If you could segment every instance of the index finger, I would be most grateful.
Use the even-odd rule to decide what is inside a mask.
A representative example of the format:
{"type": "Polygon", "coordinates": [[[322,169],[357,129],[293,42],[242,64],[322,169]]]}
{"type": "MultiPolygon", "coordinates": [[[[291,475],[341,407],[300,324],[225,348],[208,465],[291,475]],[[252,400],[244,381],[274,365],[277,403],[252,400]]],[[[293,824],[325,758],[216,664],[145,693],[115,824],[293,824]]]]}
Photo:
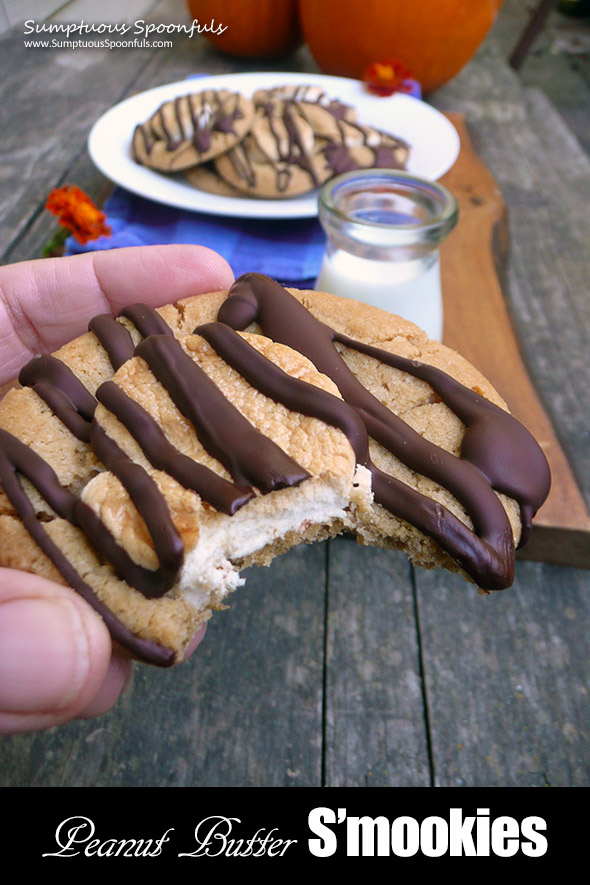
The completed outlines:
{"type": "Polygon", "coordinates": [[[26,361],[39,352],[51,352],[86,331],[89,319],[99,313],[119,313],[122,307],[130,303],[141,302],[153,307],[178,301],[193,295],[228,288],[233,280],[233,274],[225,259],[206,247],[188,245],[134,247],[95,252],[64,258],[52,258],[22,262],[0,268],[0,385],[12,380],[26,361]]]}

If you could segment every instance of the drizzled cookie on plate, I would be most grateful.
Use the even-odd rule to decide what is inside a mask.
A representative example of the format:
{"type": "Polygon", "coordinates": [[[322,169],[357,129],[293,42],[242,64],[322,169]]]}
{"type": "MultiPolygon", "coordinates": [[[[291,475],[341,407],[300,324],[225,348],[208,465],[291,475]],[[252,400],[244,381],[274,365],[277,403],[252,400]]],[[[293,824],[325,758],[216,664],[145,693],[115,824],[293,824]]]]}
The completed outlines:
{"type": "Polygon", "coordinates": [[[239,142],[249,130],[254,116],[254,108],[252,102],[241,94],[223,89],[191,93],[163,103],[149,119],[135,127],[131,148],[132,155],[136,162],[159,171],[168,172],[180,171],[207,161],[226,151],[239,142]]]}
{"type": "Polygon", "coordinates": [[[183,172],[188,183],[199,189],[222,196],[268,199],[282,199],[304,195],[340,172],[369,167],[405,168],[411,148],[404,140],[358,121],[357,109],[328,95],[323,89],[313,85],[285,86],[256,90],[251,99],[225,89],[191,93],[163,103],[148,120],[135,127],[130,152],[137,163],[165,173],[183,172]]]}

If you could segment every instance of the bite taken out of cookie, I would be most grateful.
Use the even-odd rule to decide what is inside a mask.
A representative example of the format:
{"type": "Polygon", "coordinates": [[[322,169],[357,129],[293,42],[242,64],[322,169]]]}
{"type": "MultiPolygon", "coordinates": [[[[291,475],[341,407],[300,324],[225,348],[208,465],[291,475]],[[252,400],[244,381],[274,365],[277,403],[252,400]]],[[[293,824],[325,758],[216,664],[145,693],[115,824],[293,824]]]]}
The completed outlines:
{"type": "Polygon", "coordinates": [[[413,324],[367,305],[318,292],[286,290],[266,277],[251,273],[239,279],[230,291],[202,295],[154,311],[138,303],[116,318],[106,315],[92,319],[89,332],[54,353],[36,356],[20,372],[21,387],[7,393],[0,406],[0,565],[29,571],[72,586],[105,618],[115,645],[138,659],[163,666],[181,661],[195,631],[242,583],[240,568],[265,564],[294,546],[350,532],[363,544],[402,548],[417,565],[454,569],[486,591],[505,589],[514,580],[515,548],[526,540],[534,514],[548,493],[550,472],[540,447],[513,417],[487,380],[456,353],[430,339],[413,324]]]}

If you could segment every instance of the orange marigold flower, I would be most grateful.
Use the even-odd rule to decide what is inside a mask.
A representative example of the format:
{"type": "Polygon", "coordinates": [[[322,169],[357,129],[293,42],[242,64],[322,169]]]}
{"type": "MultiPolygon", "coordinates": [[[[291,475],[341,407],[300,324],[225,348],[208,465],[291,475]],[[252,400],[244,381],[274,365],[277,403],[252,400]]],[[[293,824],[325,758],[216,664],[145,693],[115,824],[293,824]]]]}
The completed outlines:
{"type": "Polygon", "coordinates": [[[112,230],[106,223],[106,215],[98,208],[87,194],[75,185],[69,185],[52,190],[47,199],[46,208],[59,218],[60,224],[69,229],[79,243],[84,244],[103,235],[108,236],[112,235],[112,230]]]}
{"type": "Polygon", "coordinates": [[[412,87],[407,81],[413,79],[413,74],[402,62],[396,59],[388,59],[372,63],[363,74],[362,79],[367,85],[369,91],[380,96],[389,96],[396,92],[410,92],[412,87]]]}

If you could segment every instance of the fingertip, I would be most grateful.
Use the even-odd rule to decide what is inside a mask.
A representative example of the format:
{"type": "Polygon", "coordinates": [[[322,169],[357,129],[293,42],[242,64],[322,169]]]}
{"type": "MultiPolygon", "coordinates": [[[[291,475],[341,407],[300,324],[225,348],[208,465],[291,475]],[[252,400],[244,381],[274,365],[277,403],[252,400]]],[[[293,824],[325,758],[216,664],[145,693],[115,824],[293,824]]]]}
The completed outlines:
{"type": "Polygon", "coordinates": [[[78,714],[78,718],[85,719],[94,718],[104,714],[113,708],[121,696],[129,691],[133,677],[133,666],[130,659],[114,655],[111,659],[106,675],[97,693],[90,701],[78,714]]]}
{"type": "Polygon", "coordinates": [[[111,309],[116,313],[126,304],[141,301],[153,307],[176,302],[200,294],[229,288],[234,280],[234,274],[226,259],[210,248],[193,244],[175,244],[131,247],[91,253],[87,256],[92,260],[98,286],[102,294],[107,298],[111,309]]]}
{"type": "Polygon", "coordinates": [[[175,244],[118,248],[59,258],[24,261],[0,268],[0,324],[4,330],[0,344],[0,384],[6,383],[15,377],[23,363],[40,351],[52,352],[67,342],[87,331],[88,322],[93,315],[110,311],[116,314],[126,305],[142,301],[152,307],[177,302],[198,294],[226,289],[232,284],[234,276],[229,263],[211,248],[193,244],[175,244]]]}
{"type": "Polygon", "coordinates": [[[99,693],[108,673],[111,656],[111,639],[102,619],[75,592],[40,577],[2,569],[0,573],[0,732],[20,732],[46,728],[76,718],[99,693]]]}
{"type": "Polygon", "coordinates": [[[218,291],[230,288],[235,279],[233,271],[226,259],[218,253],[207,247],[195,245],[178,248],[187,250],[187,259],[190,271],[196,284],[198,271],[199,285],[195,294],[210,291],[218,291]]]}
{"type": "Polygon", "coordinates": [[[201,642],[204,637],[207,628],[207,624],[203,623],[197,630],[188,646],[183,658],[183,661],[186,661],[193,653],[201,642]]]}

